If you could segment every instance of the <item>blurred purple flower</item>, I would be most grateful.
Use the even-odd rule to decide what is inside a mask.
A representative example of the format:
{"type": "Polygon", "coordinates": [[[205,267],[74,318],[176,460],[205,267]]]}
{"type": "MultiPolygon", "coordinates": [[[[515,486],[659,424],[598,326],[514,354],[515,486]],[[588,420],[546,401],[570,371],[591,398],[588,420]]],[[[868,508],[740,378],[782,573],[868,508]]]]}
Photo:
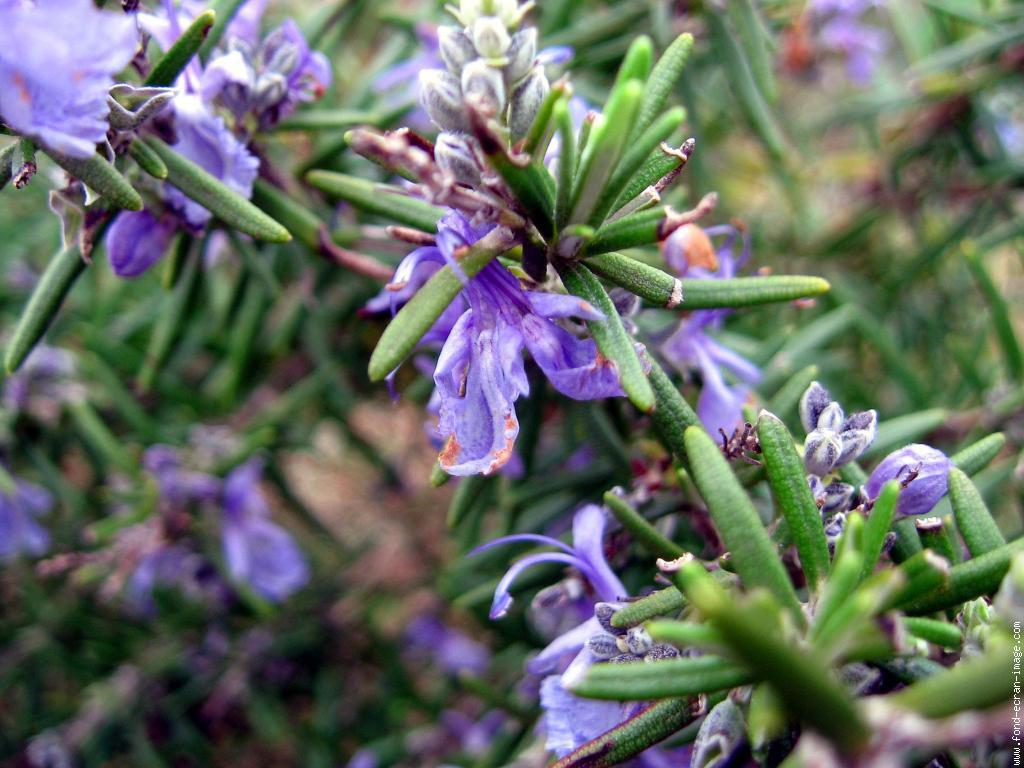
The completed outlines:
{"type": "Polygon", "coordinates": [[[895,514],[902,516],[928,514],[947,492],[947,475],[953,465],[951,460],[939,450],[923,444],[911,444],[895,451],[886,456],[873,471],[864,487],[864,492],[868,499],[876,499],[885,483],[891,480],[898,480],[903,486],[899,493],[895,514]]]}
{"type": "Polygon", "coordinates": [[[824,46],[845,56],[847,77],[856,85],[865,86],[869,84],[880,59],[887,47],[886,34],[879,28],[863,22],[863,16],[877,4],[876,0],[812,0],[808,7],[820,23],[819,38],[824,46]]]}
{"type": "Polygon", "coordinates": [[[85,158],[95,154],[95,144],[104,141],[108,128],[108,91],[114,84],[113,76],[131,61],[139,44],[135,21],[129,16],[98,10],[91,0],[0,0],[0,14],[4,18],[0,30],[0,117],[11,129],[36,140],[50,149],[76,157],[85,158]]]}
{"type": "MultiPolygon", "coordinates": [[[[439,457],[442,467],[453,475],[491,474],[510,461],[519,427],[514,408],[515,399],[529,391],[522,353],[525,347],[557,390],[570,397],[581,400],[623,395],[615,366],[599,355],[592,339],[579,339],[554,321],[561,318],[601,319],[602,315],[587,302],[565,295],[526,291],[506,268],[495,260],[466,283],[459,299],[452,303],[422,340],[426,344],[444,341],[434,373],[438,396],[439,432],[446,441],[439,457]]],[[[416,249],[397,267],[395,281],[367,307],[371,309],[395,308],[447,262],[459,273],[455,251],[484,237],[494,225],[473,226],[462,214],[450,210],[438,223],[437,245],[416,249]]]]}
{"type": "Polygon", "coordinates": [[[55,503],[52,495],[44,488],[16,478],[8,478],[14,483],[13,492],[0,491],[0,561],[9,561],[21,554],[32,556],[38,556],[46,552],[49,547],[50,539],[49,533],[36,522],[36,518],[49,512],[55,503]]]}
{"type": "Polygon", "coordinates": [[[127,584],[127,599],[135,610],[150,617],[156,609],[152,593],[158,588],[177,590],[193,601],[202,602],[223,596],[223,583],[218,580],[208,561],[199,554],[178,543],[161,545],[146,554],[140,559],[127,584]]]}
{"type": "Polygon", "coordinates": [[[17,371],[6,378],[3,383],[2,405],[4,409],[17,413],[26,412],[47,420],[55,420],[63,403],[72,396],[74,389],[75,361],[70,352],[40,343],[29,355],[17,371]]]}
{"type": "Polygon", "coordinates": [[[282,601],[306,583],[309,577],[309,568],[302,553],[289,533],[269,520],[269,508],[259,486],[262,469],[261,461],[253,459],[233,470],[224,482],[222,538],[225,557],[231,578],[246,584],[262,597],[273,602],[282,601]]]}
{"type": "Polygon", "coordinates": [[[435,616],[424,614],[414,619],[405,632],[406,648],[413,656],[420,658],[427,655],[445,674],[456,675],[464,670],[477,675],[486,671],[490,658],[490,652],[485,646],[469,637],[464,633],[447,625],[435,616]]]}
{"type": "Polygon", "coordinates": [[[216,498],[220,493],[222,484],[218,478],[204,473],[184,468],[179,451],[167,445],[154,445],[147,449],[143,457],[143,467],[157,479],[162,499],[174,506],[182,506],[193,502],[210,501],[216,498]]]}
{"type": "Polygon", "coordinates": [[[241,124],[248,114],[253,116],[255,130],[266,130],[294,111],[299,103],[315,100],[321,96],[332,80],[329,60],[322,54],[311,50],[295,22],[288,18],[261,42],[250,42],[237,37],[228,40],[228,48],[209,62],[200,79],[199,92],[206,102],[219,102],[231,110],[241,124]]]}
{"type": "MultiPolygon", "coordinates": [[[[714,340],[709,333],[719,330],[730,310],[715,309],[693,311],[661,345],[661,353],[668,362],[681,371],[695,368],[700,371],[703,382],[696,412],[707,430],[714,434],[721,430],[730,435],[743,418],[743,406],[749,395],[751,387],[759,382],[762,374],[756,365],[714,340]],[[738,380],[734,385],[726,382],[725,371],[738,380]]],[[[664,257],[670,268],[680,276],[714,279],[731,279],[749,256],[749,242],[744,233],[732,226],[711,227],[705,231],[691,224],[677,229],[664,243],[664,257]],[[726,235],[721,245],[712,254],[710,237],[726,235]],[[739,253],[735,252],[737,237],[744,239],[739,253]]]]}

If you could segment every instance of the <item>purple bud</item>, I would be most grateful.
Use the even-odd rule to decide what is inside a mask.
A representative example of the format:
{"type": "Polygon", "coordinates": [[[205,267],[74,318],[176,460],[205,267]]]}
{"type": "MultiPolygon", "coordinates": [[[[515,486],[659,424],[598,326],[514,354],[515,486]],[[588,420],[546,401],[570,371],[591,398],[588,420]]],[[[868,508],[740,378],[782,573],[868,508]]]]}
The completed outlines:
{"type": "Polygon", "coordinates": [[[833,401],[826,406],[819,414],[817,423],[815,428],[818,430],[824,430],[837,433],[841,431],[845,417],[842,407],[837,402],[833,401]]]}
{"type": "Polygon", "coordinates": [[[903,486],[899,494],[896,510],[897,515],[902,516],[927,514],[947,492],[947,475],[953,464],[946,455],[934,448],[921,444],[910,444],[887,455],[871,474],[863,490],[869,499],[876,499],[886,481],[897,480],[903,486]]]}
{"type": "Polygon", "coordinates": [[[474,97],[480,100],[483,106],[497,114],[501,113],[504,109],[506,104],[506,91],[501,71],[484,60],[478,59],[466,65],[461,74],[461,86],[464,97],[474,97]]]}
{"type": "Polygon", "coordinates": [[[745,740],[745,726],[742,710],[727,697],[714,707],[703,720],[695,741],[690,765],[694,768],[714,768],[728,764],[733,754],[741,747],[745,740]]]}
{"type": "Polygon", "coordinates": [[[621,653],[622,649],[618,645],[617,638],[611,634],[603,632],[592,636],[587,641],[587,647],[594,656],[599,659],[609,659],[621,653]]]}
{"type": "Polygon", "coordinates": [[[513,38],[506,54],[509,63],[506,65],[504,74],[509,84],[514,83],[526,75],[530,70],[534,63],[536,56],[537,32],[536,28],[530,27],[517,33],[513,38]]]}
{"type": "Polygon", "coordinates": [[[806,433],[814,431],[818,426],[818,420],[822,412],[832,401],[830,393],[819,382],[813,381],[803,395],[799,404],[799,410],[802,424],[806,433]]]}
{"type": "Polygon", "coordinates": [[[809,473],[821,476],[829,473],[836,465],[842,451],[842,442],[834,432],[814,430],[808,435],[805,443],[804,456],[805,467],[809,473]]]}
{"type": "Polygon", "coordinates": [[[464,131],[469,128],[462,102],[462,91],[458,77],[441,70],[423,70],[419,75],[421,105],[435,124],[443,130],[464,131]]]}
{"type": "Polygon", "coordinates": [[[439,51],[440,55],[451,74],[458,76],[465,65],[477,57],[477,52],[470,37],[462,30],[452,27],[440,26],[437,31],[439,51]]]}

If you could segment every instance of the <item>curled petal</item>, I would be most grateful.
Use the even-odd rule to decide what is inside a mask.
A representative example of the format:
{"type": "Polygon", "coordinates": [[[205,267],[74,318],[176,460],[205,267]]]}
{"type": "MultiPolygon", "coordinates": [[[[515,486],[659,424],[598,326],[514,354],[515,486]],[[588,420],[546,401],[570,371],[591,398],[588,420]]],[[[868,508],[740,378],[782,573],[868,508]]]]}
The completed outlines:
{"type": "Polygon", "coordinates": [[[513,601],[510,591],[511,586],[515,579],[524,571],[531,567],[542,563],[555,562],[561,563],[578,568],[589,576],[590,572],[589,565],[575,555],[562,552],[549,552],[526,556],[512,565],[502,578],[496,588],[489,615],[492,620],[499,619],[507,615],[513,601]]]}

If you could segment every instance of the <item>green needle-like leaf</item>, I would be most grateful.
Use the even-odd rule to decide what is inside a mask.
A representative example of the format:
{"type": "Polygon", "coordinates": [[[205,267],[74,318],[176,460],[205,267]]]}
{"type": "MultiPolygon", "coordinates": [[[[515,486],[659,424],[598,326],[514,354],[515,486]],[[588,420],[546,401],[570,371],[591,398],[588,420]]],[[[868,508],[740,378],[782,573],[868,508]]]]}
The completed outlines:
{"type": "Polygon", "coordinates": [[[955,466],[969,476],[976,474],[986,467],[1001,451],[1006,442],[1005,434],[995,433],[985,437],[951,456],[950,459],[955,466]]]}
{"type": "Polygon", "coordinates": [[[521,165],[512,159],[478,112],[472,111],[471,117],[474,133],[484,154],[492,168],[499,174],[543,237],[548,240],[554,232],[554,215],[555,201],[548,185],[551,181],[549,173],[540,163],[532,160],[528,154],[521,157],[527,162],[521,165]]]}
{"type": "Polygon", "coordinates": [[[816,589],[827,576],[829,568],[829,552],[820,512],[815,502],[804,473],[802,459],[795,448],[791,435],[780,419],[766,411],[762,411],[758,418],[757,433],[764,456],[768,477],[780,509],[788,524],[791,535],[796,546],[807,582],[812,589],[816,589]]]}
{"type": "Polygon", "coordinates": [[[201,205],[226,224],[257,239],[273,242],[288,242],[292,237],[283,226],[204,169],[178,153],[160,139],[148,138],[147,143],[167,166],[168,172],[167,180],[188,197],[201,205]]]}
{"type": "Polygon", "coordinates": [[[921,617],[902,617],[901,622],[908,633],[916,637],[949,649],[959,649],[963,643],[963,636],[959,627],[948,622],[921,617]]]}
{"type": "Polygon", "coordinates": [[[1013,665],[1010,643],[997,641],[981,656],[964,660],[951,669],[924,679],[896,693],[885,697],[885,702],[899,708],[912,710],[925,717],[932,718],[948,717],[957,713],[975,709],[985,709],[1010,700],[1014,689],[1014,676],[1009,673],[1013,665]]]}
{"type": "Polygon", "coordinates": [[[617,212],[645,190],[654,185],[669,174],[675,172],[684,161],[682,153],[678,151],[674,152],[666,152],[659,148],[650,154],[643,164],[620,193],[611,208],[612,212],[617,212]]]}
{"type": "Polygon", "coordinates": [[[49,263],[45,271],[34,288],[26,306],[19,319],[6,350],[4,361],[5,370],[9,374],[16,371],[44,334],[58,312],[65,297],[87,265],[76,246],[60,251],[49,263]]]}
{"type": "Polygon", "coordinates": [[[845,751],[854,751],[867,741],[869,733],[853,702],[816,657],[803,651],[774,633],[745,606],[737,604],[700,564],[690,561],[670,576],[694,606],[720,633],[733,652],[755,675],[771,684],[786,708],[801,721],[828,738],[845,751]]]}
{"type": "Polygon", "coordinates": [[[939,408],[934,408],[879,422],[875,440],[863,455],[868,457],[883,454],[893,449],[915,442],[947,422],[949,415],[947,410],[939,408]]]}
{"type": "Polygon", "coordinates": [[[769,591],[801,626],[804,622],[804,616],[792,584],[777,552],[749,498],[722,454],[719,445],[700,427],[690,426],[684,434],[690,470],[699,491],[707,505],[716,529],[730,554],[736,570],[747,588],[763,587],[769,591]]]}
{"type": "Polygon", "coordinates": [[[0,191],[11,181],[14,172],[13,165],[14,156],[18,149],[18,141],[14,141],[3,148],[0,152],[0,191]]]}
{"type": "MultiPolygon", "coordinates": [[[[385,330],[371,356],[368,370],[370,381],[381,381],[411,353],[423,336],[463,288],[463,284],[450,266],[446,265],[432,276],[397,314],[385,330]]],[[[513,244],[511,233],[507,229],[500,227],[493,230],[483,238],[456,255],[461,269],[466,278],[474,277],[498,256],[509,250],[513,244]]]]}
{"type": "Polygon", "coordinates": [[[950,569],[948,581],[925,595],[904,601],[898,606],[910,615],[923,615],[955,607],[966,601],[995,592],[1009,568],[1010,561],[1015,553],[1024,550],[1024,538],[1020,538],[1004,546],[954,566],[950,569]]]}
{"type": "Polygon", "coordinates": [[[587,258],[584,262],[590,270],[606,280],[626,289],[657,307],[672,309],[680,305],[685,298],[681,281],[668,273],[625,255],[612,252],[587,258]]]}
{"type": "Polygon", "coordinates": [[[685,600],[681,592],[675,587],[670,587],[656,591],[643,598],[626,604],[612,616],[611,622],[614,627],[625,629],[642,623],[654,617],[677,613],[685,606],[685,600]]]}
{"type": "Polygon", "coordinates": [[[160,180],[166,180],[168,173],[167,167],[157,154],[141,140],[133,140],[129,146],[129,154],[134,159],[141,169],[151,176],[160,180]]]}
{"type": "Polygon", "coordinates": [[[669,46],[658,60],[645,84],[644,95],[631,139],[635,139],[651,125],[662,112],[668,96],[674,90],[692,51],[694,40],[690,33],[685,33],[678,36],[669,46]]]}
{"type": "Polygon", "coordinates": [[[626,761],[665,739],[695,720],[702,713],[696,700],[688,698],[674,698],[656,703],[604,734],[589,742],[553,764],[552,768],[610,768],[626,761]]]}
{"type": "Polygon", "coordinates": [[[388,116],[379,112],[351,109],[318,109],[298,112],[275,126],[274,130],[279,132],[294,131],[338,131],[359,126],[385,124],[388,116]]]}
{"type": "Polygon", "coordinates": [[[633,404],[643,412],[651,412],[655,407],[655,395],[644,371],[632,337],[626,331],[616,308],[601,283],[586,266],[577,262],[556,264],[564,285],[569,292],[587,301],[604,314],[604,319],[587,321],[587,325],[600,352],[608,361],[616,366],[622,388],[633,404]]]}
{"type": "Polygon", "coordinates": [[[622,701],[639,701],[678,696],[691,696],[728,689],[753,682],[754,674],[730,660],[708,655],[699,657],[665,660],[635,665],[625,664],[595,664],[590,667],[586,676],[570,689],[572,693],[588,698],[622,701]]]}
{"type": "Polygon", "coordinates": [[[882,551],[886,536],[890,530],[900,489],[899,483],[894,480],[886,483],[883,487],[870,512],[864,525],[863,536],[863,549],[864,557],[862,579],[870,575],[874,570],[882,551]]]}
{"type": "Polygon", "coordinates": [[[199,14],[189,26],[156,63],[145,81],[146,86],[168,87],[173,85],[181,73],[199,50],[216,20],[216,11],[206,10],[199,14]]]}
{"type": "Polygon", "coordinates": [[[47,150],[45,154],[75,178],[79,179],[103,198],[105,202],[114,207],[136,211],[142,210],[143,202],[138,193],[117,169],[98,154],[93,155],[86,159],[75,158],[47,150]]]}
{"type": "Polygon", "coordinates": [[[397,188],[334,172],[315,170],[307,174],[306,181],[311,185],[333,196],[344,200],[364,211],[386,217],[396,223],[406,225],[425,232],[437,232],[437,221],[444,215],[445,210],[404,194],[397,188]]]}
{"type": "Polygon", "coordinates": [[[1006,542],[987,507],[979,491],[963,471],[955,468],[949,472],[948,481],[949,496],[952,505],[957,526],[972,556],[977,557],[1005,545],[1006,542]]]}
{"type": "Polygon", "coordinates": [[[597,227],[601,225],[611,211],[623,188],[640,170],[651,153],[681,126],[685,117],[685,110],[677,107],[660,116],[641,134],[629,144],[606,184],[587,221],[590,226],[597,227]]]}
{"type": "Polygon", "coordinates": [[[684,554],[685,550],[676,544],[659,531],[636,510],[616,494],[610,491],[604,494],[604,502],[624,528],[634,536],[651,555],[668,559],[674,559],[684,554]]]}
{"type": "Polygon", "coordinates": [[[561,99],[554,106],[553,117],[560,142],[558,162],[558,172],[556,192],[555,223],[560,230],[567,220],[570,210],[573,186],[573,180],[576,170],[577,157],[576,152],[576,140],[567,100],[561,99]]]}
{"type": "Polygon", "coordinates": [[[744,307],[813,297],[826,293],[831,289],[828,281],[818,277],[793,275],[759,277],[744,277],[718,280],[696,279],[683,279],[684,309],[699,309],[725,307],[744,307]]]}
{"type": "Polygon", "coordinates": [[[649,380],[655,395],[656,406],[652,418],[658,433],[664,443],[680,463],[687,463],[685,435],[686,428],[700,425],[700,419],[657,361],[648,355],[647,359],[650,364],[649,380]]]}
{"type": "Polygon", "coordinates": [[[623,86],[631,80],[635,80],[643,84],[650,74],[654,55],[653,44],[650,38],[644,34],[633,39],[617,72],[616,79],[612,87],[612,91],[623,86]]]}
{"type": "Polygon", "coordinates": [[[581,154],[579,171],[575,180],[569,223],[587,223],[602,194],[627,145],[627,141],[636,117],[643,91],[641,83],[636,80],[627,80],[613,91],[602,115],[597,118],[585,149],[581,154]]]}
{"type": "MultiPolygon", "coordinates": [[[[720,633],[708,624],[668,620],[654,620],[647,623],[645,627],[654,641],[672,644],[681,650],[687,650],[695,647],[708,650],[720,651],[725,646],[720,633]]],[[[679,596],[679,603],[683,603],[684,599],[676,587],[671,587],[671,591],[679,596]]]]}

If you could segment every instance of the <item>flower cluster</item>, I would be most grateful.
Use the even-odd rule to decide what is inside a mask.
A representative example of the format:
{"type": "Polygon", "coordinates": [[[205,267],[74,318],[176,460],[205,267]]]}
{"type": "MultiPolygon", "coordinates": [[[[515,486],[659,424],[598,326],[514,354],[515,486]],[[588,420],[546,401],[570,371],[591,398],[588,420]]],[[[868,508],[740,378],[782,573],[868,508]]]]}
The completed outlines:
{"type": "MultiPolygon", "coordinates": [[[[293,111],[299,103],[317,98],[331,81],[330,65],[322,54],[311,51],[294,21],[288,20],[262,40],[257,36],[263,3],[249,0],[227,30],[223,49],[219,47],[204,68],[193,62],[179,77],[169,111],[173,115],[168,128],[175,137],[170,146],[243,197],[249,198],[260,167],[259,159],[248,144],[254,133],[266,130],[293,111]]],[[[208,225],[212,213],[169,184],[160,184],[154,195],[156,202],[141,212],[123,212],[114,220],[106,240],[112,267],[119,276],[129,278],[142,274],[164,255],[176,233],[198,234],[208,225]]],[[[171,5],[162,14],[140,14],[140,25],[166,50],[204,6],[188,2],[176,7],[171,5]]]]}
{"type": "Polygon", "coordinates": [[[507,127],[513,142],[523,137],[531,125],[550,86],[542,64],[537,62],[537,31],[532,26],[516,31],[533,3],[519,6],[516,0],[485,3],[468,0],[462,2],[456,16],[463,27],[440,26],[437,31],[439,54],[447,69],[429,69],[420,72],[420,98],[424,109],[441,132],[435,144],[435,157],[437,164],[459,182],[468,186],[476,186],[486,165],[481,156],[478,142],[471,136],[466,101],[472,99],[476,108],[496,117],[500,125],[507,127]]]}
{"type": "MultiPolygon", "coordinates": [[[[201,511],[219,510],[221,538],[228,576],[237,584],[243,585],[264,599],[280,603],[307,582],[310,571],[304,557],[289,533],[270,520],[269,508],[260,486],[262,465],[259,459],[249,460],[231,471],[224,480],[186,466],[181,452],[169,446],[158,445],[147,449],[143,465],[158,483],[162,516],[170,524],[176,514],[193,507],[201,511]]],[[[130,580],[129,589],[134,603],[145,608],[150,605],[150,592],[157,585],[175,585],[195,594],[205,591],[195,585],[216,583],[208,561],[181,541],[161,537],[142,557],[130,580]]]]}

